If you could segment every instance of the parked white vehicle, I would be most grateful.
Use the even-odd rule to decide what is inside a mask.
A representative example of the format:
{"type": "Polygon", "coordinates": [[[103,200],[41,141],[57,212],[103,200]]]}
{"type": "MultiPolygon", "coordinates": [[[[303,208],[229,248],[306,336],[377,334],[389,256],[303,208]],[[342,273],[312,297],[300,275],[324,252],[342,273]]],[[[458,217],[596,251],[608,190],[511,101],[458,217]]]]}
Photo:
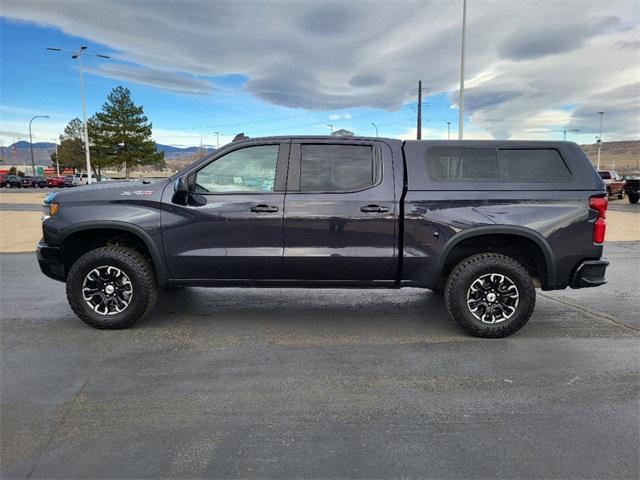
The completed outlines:
{"type": "Polygon", "coordinates": [[[86,185],[88,182],[88,177],[87,173],[75,173],[73,177],[73,185],[76,186],[86,185]]]}

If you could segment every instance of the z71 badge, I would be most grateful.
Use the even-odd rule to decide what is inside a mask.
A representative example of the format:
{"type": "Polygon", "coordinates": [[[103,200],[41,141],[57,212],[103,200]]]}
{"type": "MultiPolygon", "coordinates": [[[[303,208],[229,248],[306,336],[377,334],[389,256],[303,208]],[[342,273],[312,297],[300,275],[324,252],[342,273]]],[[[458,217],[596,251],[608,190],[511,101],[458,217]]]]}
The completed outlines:
{"type": "Polygon", "coordinates": [[[120,194],[122,196],[130,196],[134,195],[138,196],[142,195],[144,196],[153,194],[153,191],[125,191],[120,194]]]}

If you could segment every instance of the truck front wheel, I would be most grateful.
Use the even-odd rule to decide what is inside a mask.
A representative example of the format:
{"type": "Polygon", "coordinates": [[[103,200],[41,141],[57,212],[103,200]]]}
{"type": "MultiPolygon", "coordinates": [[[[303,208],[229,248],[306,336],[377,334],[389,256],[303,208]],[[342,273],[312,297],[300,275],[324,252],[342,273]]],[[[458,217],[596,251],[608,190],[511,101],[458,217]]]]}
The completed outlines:
{"type": "Polygon", "coordinates": [[[157,289],[154,271],[149,261],[139,252],[131,248],[116,246],[104,246],[88,252],[80,257],[72,266],[67,277],[66,292],[69,303],[75,314],[88,325],[101,329],[120,329],[129,327],[149,313],[154,306],[157,296],[157,289]]]}
{"type": "Polygon", "coordinates": [[[449,314],[465,332],[473,336],[489,338],[500,338],[513,334],[526,324],[533,312],[536,294],[532,280],[526,269],[514,259],[504,255],[492,253],[484,253],[469,257],[459,263],[449,275],[445,289],[445,301],[449,314]]]}

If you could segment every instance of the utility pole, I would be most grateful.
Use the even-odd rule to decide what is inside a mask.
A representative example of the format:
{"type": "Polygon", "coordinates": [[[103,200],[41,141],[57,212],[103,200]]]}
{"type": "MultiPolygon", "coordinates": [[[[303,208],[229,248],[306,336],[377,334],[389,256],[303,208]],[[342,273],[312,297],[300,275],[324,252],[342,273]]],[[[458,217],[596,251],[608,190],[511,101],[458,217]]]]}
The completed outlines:
{"type": "Polygon", "coordinates": [[[601,111],[597,113],[600,115],[600,133],[598,138],[598,142],[597,163],[597,168],[599,171],[600,167],[601,152],[602,140],[602,132],[603,118],[604,112],[601,111]]]}
{"type": "Polygon", "coordinates": [[[451,122],[448,121],[447,124],[447,140],[450,140],[450,126],[451,122]]]}
{"type": "Polygon", "coordinates": [[[219,132],[215,131],[217,132],[213,132],[216,136],[216,149],[220,148],[219,147],[219,132]]]}
{"type": "Polygon", "coordinates": [[[419,79],[418,86],[418,98],[417,121],[417,132],[416,137],[419,141],[422,137],[422,83],[419,79]]]}
{"type": "Polygon", "coordinates": [[[32,129],[32,122],[37,118],[50,118],[49,116],[45,115],[36,115],[30,120],[29,124],[29,128],[30,148],[30,152],[32,167],[32,173],[35,177],[35,170],[34,155],[33,150],[32,129]]]}
{"type": "Polygon", "coordinates": [[[379,135],[378,132],[378,128],[376,124],[373,122],[371,122],[371,125],[374,126],[376,133],[376,137],[380,136],[379,135]]]}
{"type": "Polygon", "coordinates": [[[88,47],[82,45],[78,50],[74,51],[57,48],[47,47],[47,50],[72,53],[71,59],[78,59],[80,82],[80,90],[83,114],[84,133],[85,155],[86,159],[87,181],[88,184],[92,183],[89,140],[86,107],[86,100],[84,86],[82,60],[82,55],[89,55],[97,57],[109,59],[109,56],[101,54],[93,54],[85,53],[88,47]]]}
{"type": "Polygon", "coordinates": [[[463,13],[462,28],[461,51],[460,85],[459,98],[459,132],[458,136],[459,140],[463,139],[464,108],[464,80],[465,58],[465,46],[466,24],[466,20],[467,0],[463,0],[463,13]]]}

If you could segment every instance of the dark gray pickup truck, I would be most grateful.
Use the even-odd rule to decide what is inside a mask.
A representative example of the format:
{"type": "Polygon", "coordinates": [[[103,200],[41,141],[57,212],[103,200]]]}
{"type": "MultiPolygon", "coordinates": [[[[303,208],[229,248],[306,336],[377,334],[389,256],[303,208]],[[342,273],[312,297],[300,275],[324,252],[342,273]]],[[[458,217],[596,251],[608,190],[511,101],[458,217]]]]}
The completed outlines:
{"type": "Polygon", "coordinates": [[[529,320],[535,305],[535,288],[547,290],[604,285],[607,261],[602,259],[607,201],[604,184],[578,145],[566,142],[484,141],[402,141],[389,139],[350,137],[270,137],[233,142],[165,181],[92,185],[50,195],[45,202],[43,237],[37,253],[42,271],[50,277],[67,283],[67,297],[74,312],[86,323],[96,328],[126,328],[152,311],[159,289],[181,286],[316,287],[395,288],[420,286],[442,294],[451,317],[470,335],[499,338],[516,332],[529,320]]]}

